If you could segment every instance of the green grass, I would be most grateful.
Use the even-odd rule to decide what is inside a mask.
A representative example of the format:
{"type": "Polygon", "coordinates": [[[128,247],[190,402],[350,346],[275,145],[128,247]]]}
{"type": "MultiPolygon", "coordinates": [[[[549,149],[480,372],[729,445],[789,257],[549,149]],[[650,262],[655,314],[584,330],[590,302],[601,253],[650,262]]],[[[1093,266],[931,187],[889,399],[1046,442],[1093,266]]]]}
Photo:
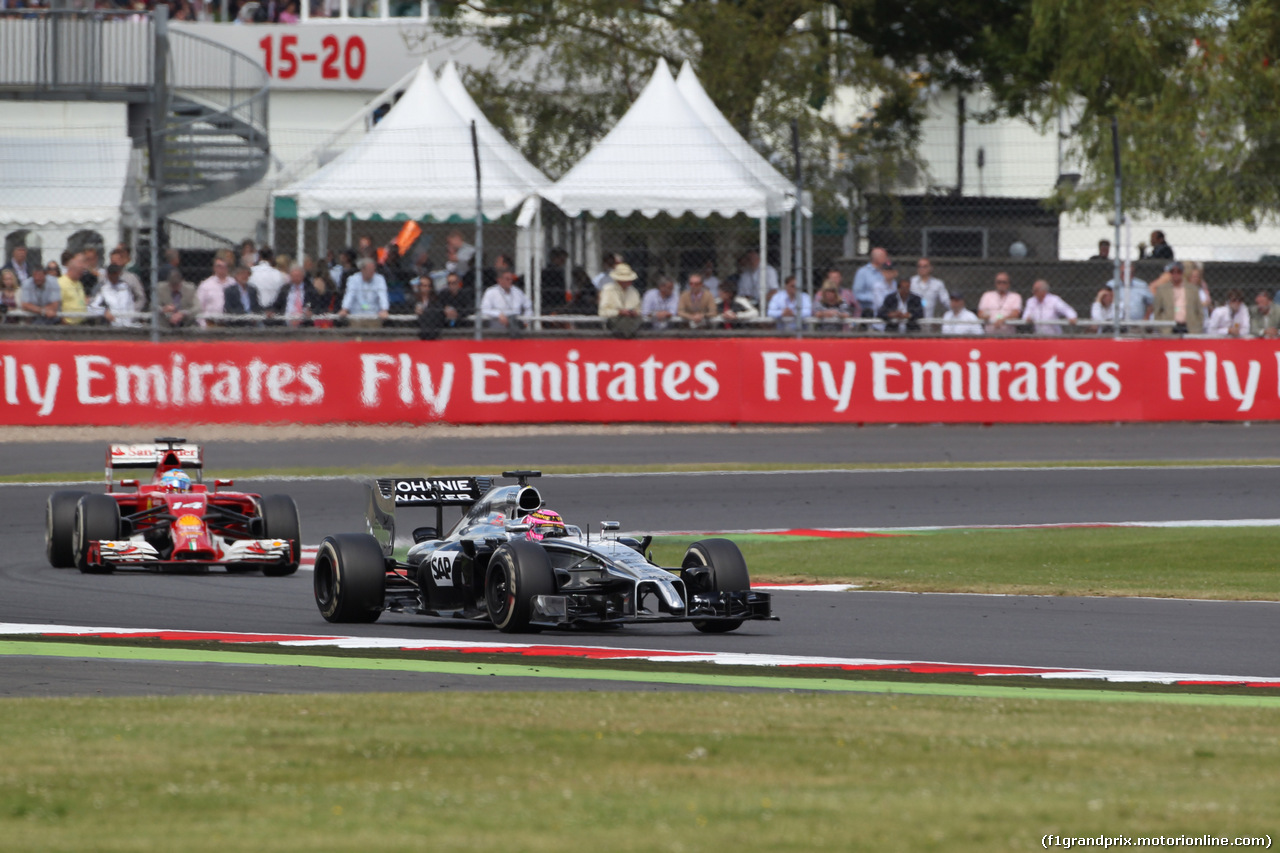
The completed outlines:
{"type": "Polygon", "coordinates": [[[1273,710],[904,697],[749,694],[454,694],[22,700],[1,702],[0,836],[6,849],[62,851],[311,851],[814,850],[1030,850],[1046,832],[1074,836],[1109,834],[1261,835],[1280,826],[1280,736],[1273,710]]]}
{"type": "MultiPolygon", "coordinates": [[[[1280,528],[1067,528],[1061,529],[961,530],[918,535],[857,539],[806,539],[760,536],[736,537],[755,581],[814,582],[848,582],[866,589],[911,591],[1070,595],[1152,596],[1190,598],[1280,600],[1280,528]]],[[[654,557],[661,565],[678,566],[691,537],[663,537],[655,540],[654,557]]]]}
{"type": "MultiPolygon", "coordinates": [[[[1104,460],[932,462],[856,463],[792,463],[758,462],[613,464],[548,465],[538,468],[545,474],[687,472],[743,472],[839,470],[864,471],[909,469],[1070,468],[1197,467],[1280,466],[1280,458],[1260,459],[1178,460],[1104,460]]],[[[508,464],[466,467],[400,463],[391,465],[359,467],[345,466],[318,466],[246,469],[208,467],[209,478],[268,479],[278,477],[345,477],[401,475],[454,476],[497,474],[506,469],[527,467],[528,463],[514,460],[508,464]]],[[[101,481],[103,474],[100,469],[92,471],[66,472],[46,472],[0,475],[0,483],[88,481],[101,481]]]]}

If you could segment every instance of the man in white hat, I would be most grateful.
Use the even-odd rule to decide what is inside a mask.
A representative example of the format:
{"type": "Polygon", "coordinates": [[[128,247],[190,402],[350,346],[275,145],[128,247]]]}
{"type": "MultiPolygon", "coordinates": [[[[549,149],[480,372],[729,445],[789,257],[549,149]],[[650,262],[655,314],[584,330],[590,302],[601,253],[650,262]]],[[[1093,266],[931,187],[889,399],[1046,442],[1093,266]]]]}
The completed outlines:
{"type": "Polygon", "coordinates": [[[610,329],[629,329],[633,331],[639,326],[641,314],[641,297],[634,285],[638,276],[627,263],[618,263],[611,272],[611,282],[605,285],[600,294],[598,315],[606,318],[610,329]]]}

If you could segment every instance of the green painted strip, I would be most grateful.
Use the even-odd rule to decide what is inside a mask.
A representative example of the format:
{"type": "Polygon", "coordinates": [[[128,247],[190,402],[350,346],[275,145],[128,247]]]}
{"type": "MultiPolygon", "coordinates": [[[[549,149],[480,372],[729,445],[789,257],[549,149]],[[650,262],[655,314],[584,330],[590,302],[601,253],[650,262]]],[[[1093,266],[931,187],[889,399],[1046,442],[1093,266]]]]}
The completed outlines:
{"type": "Polygon", "coordinates": [[[546,666],[368,658],[335,657],[318,654],[290,654],[168,648],[148,648],[31,641],[0,641],[0,655],[19,655],[160,662],[210,663],[287,666],[355,670],[622,682],[694,686],[962,697],[1118,702],[1280,708],[1280,697],[1269,696],[1145,693],[1105,690],[1018,687],[1001,685],[963,685],[925,682],[915,683],[746,675],[713,672],[699,673],[629,671],[602,669],[569,669],[546,666]]]}

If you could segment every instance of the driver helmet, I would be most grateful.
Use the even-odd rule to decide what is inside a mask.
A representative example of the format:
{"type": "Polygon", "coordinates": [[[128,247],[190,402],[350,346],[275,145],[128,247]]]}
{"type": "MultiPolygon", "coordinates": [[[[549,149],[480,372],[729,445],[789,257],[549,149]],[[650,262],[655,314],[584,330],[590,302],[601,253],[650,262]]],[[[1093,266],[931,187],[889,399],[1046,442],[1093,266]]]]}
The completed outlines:
{"type": "Polygon", "coordinates": [[[166,472],[160,479],[160,485],[168,491],[186,492],[191,490],[192,484],[191,478],[183,471],[175,469],[166,472]]]}
{"type": "Polygon", "coordinates": [[[560,538],[568,535],[567,528],[560,514],[554,510],[543,508],[534,511],[525,517],[525,522],[531,526],[526,537],[533,541],[541,540],[546,537],[560,538]]]}

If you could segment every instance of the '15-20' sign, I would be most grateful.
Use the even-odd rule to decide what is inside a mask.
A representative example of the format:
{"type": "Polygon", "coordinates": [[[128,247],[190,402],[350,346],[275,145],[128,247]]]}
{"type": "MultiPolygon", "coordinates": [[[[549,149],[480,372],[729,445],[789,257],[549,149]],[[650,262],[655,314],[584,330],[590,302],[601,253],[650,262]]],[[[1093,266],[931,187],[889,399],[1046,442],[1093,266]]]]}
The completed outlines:
{"type": "Polygon", "coordinates": [[[298,53],[298,35],[288,34],[279,36],[276,52],[276,35],[267,35],[258,42],[264,56],[264,65],[268,75],[280,79],[294,79],[302,64],[319,63],[321,78],[327,80],[346,79],[355,81],[361,79],[365,70],[367,53],[364,41],[359,35],[349,36],[344,43],[335,35],[326,35],[321,41],[321,50],[317,52],[298,53]]]}

